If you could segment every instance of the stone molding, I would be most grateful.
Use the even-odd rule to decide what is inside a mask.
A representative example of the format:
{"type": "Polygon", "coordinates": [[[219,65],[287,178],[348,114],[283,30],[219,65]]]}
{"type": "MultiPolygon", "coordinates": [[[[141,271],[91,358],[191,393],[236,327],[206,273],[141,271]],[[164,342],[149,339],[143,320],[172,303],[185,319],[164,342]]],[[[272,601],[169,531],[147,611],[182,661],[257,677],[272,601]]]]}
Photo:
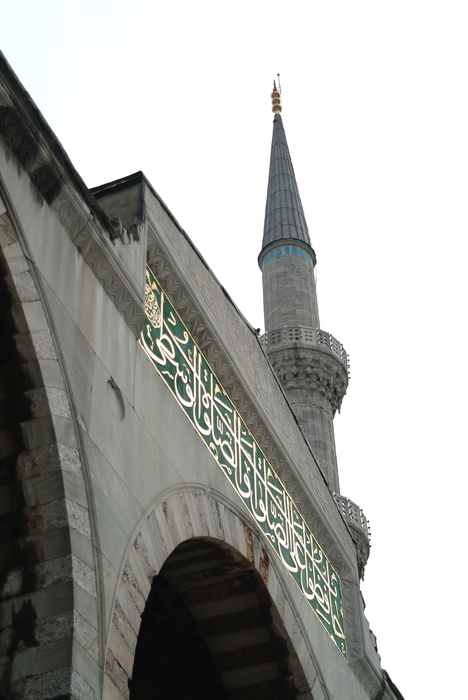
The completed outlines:
{"type": "Polygon", "coordinates": [[[267,350],[268,357],[281,383],[286,394],[290,399],[291,403],[307,403],[307,397],[317,395],[326,403],[333,417],[338,409],[339,412],[348,384],[348,377],[347,370],[339,359],[325,348],[303,344],[298,341],[284,346],[274,346],[267,350]]]}
{"type": "Polygon", "coordinates": [[[74,189],[63,184],[58,195],[51,204],[51,208],[68,234],[70,238],[94,273],[136,337],[139,336],[144,318],[143,291],[138,289],[120,261],[115,255],[114,246],[109,235],[100,222],[93,216],[83,217],[82,204],[74,189]]]}

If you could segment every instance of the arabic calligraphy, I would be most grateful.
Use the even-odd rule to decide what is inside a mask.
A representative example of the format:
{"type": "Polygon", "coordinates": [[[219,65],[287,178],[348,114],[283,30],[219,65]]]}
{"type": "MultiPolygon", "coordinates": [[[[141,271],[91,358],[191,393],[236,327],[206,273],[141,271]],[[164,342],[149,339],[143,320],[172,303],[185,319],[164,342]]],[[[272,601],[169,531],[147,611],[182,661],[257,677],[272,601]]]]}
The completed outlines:
{"type": "Polygon", "coordinates": [[[340,580],[288,493],[193,339],[149,268],[146,271],[146,317],[141,335],[141,344],[157,370],[197,432],[257,523],[341,653],[347,658],[342,609],[340,580]]]}

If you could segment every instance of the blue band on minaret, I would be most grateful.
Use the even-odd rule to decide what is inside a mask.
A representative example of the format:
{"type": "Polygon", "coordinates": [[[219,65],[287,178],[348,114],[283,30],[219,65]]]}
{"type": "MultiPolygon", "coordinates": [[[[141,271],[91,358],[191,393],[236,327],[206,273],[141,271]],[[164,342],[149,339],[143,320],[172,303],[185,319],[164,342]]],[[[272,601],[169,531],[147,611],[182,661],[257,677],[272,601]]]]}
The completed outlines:
{"type": "Polygon", "coordinates": [[[260,256],[260,266],[262,271],[269,262],[284,255],[296,255],[313,265],[314,265],[314,260],[311,254],[303,248],[296,245],[288,245],[286,246],[278,246],[268,252],[262,257],[262,253],[260,256]]]}

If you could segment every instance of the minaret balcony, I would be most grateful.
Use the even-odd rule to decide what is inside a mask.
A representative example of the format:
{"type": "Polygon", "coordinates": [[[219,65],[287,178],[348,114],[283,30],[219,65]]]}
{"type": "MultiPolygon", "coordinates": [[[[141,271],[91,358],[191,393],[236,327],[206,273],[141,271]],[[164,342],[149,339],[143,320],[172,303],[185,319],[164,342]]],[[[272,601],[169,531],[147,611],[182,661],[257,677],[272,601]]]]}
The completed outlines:
{"type": "Polygon", "coordinates": [[[370,529],[362,509],[356,504],[349,499],[338,494],[334,494],[334,498],[339,510],[342,515],[345,522],[347,524],[356,548],[357,561],[360,578],[364,578],[364,571],[370,552],[370,529]]]}
{"type": "Polygon", "coordinates": [[[314,328],[300,325],[298,326],[285,326],[261,335],[260,340],[265,351],[275,346],[298,342],[325,347],[338,357],[346,368],[349,375],[349,357],[342,344],[331,334],[318,328],[314,328]]]}
{"type": "Polygon", "coordinates": [[[362,509],[356,504],[349,499],[340,495],[334,494],[334,497],[340,511],[345,519],[351,521],[353,524],[358,526],[365,534],[368,540],[370,539],[370,534],[368,526],[368,522],[366,519],[362,509]]]}

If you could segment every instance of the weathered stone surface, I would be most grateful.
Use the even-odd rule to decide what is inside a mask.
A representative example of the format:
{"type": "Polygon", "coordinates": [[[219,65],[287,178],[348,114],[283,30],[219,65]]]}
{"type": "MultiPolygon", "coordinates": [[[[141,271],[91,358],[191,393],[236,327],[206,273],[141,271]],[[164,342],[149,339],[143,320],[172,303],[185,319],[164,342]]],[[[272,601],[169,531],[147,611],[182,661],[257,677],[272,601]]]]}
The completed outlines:
{"type": "Polygon", "coordinates": [[[50,412],[54,415],[66,418],[72,418],[68,398],[65,390],[57,388],[48,388],[46,389],[50,407],[50,412]]]}
{"type": "Polygon", "coordinates": [[[73,565],[73,578],[91,597],[96,598],[97,596],[96,581],[96,576],[94,570],[82,561],[73,556],[72,555],[73,565]]]}
{"type": "Polygon", "coordinates": [[[174,514],[170,505],[168,501],[163,502],[163,511],[165,520],[169,531],[173,540],[174,546],[177,546],[181,541],[174,514]]]}
{"type": "Polygon", "coordinates": [[[62,584],[72,579],[73,574],[72,563],[72,558],[70,554],[66,556],[44,562],[34,567],[35,583],[35,588],[47,588],[61,584],[62,584]]]}
{"type": "Polygon", "coordinates": [[[62,470],[63,469],[78,476],[82,476],[82,468],[79,453],[77,449],[61,444],[57,445],[62,470]]]}
{"type": "Polygon", "coordinates": [[[73,632],[73,611],[69,610],[49,617],[38,619],[35,626],[34,634],[37,642],[41,645],[71,636],[73,632]]]}
{"type": "Polygon", "coordinates": [[[21,591],[23,576],[23,570],[19,568],[11,570],[7,573],[6,579],[2,587],[0,594],[1,599],[6,599],[18,595],[21,591]]]}
{"type": "Polygon", "coordinates": [[[17,241],[17,237],[12,224],[10,218],[6,212],[3,212],[0,216],[0,247],[4,248],[12,244],[17,241]]]}
{"type": "Polygon", "coordinates": [[[22,303],[32,302],[38,300],[39,298],[36,286],[33,277],[29,271],[25,271],[13,276],[18,298],[22,303]]]}
{"type": "Polygon", "coordinates": [[[61,468],[59,451],[56,444],[49,444],[27,452],[22,452],[19,457],[17,463],[17,471],[19,479],[26,479],[55,471],[61,468]]]}
{"type": "Polygon", "coordinates": [[[129,678],[126,672],[118,662],[113,653],[108,649],[106,663],[106,673],[124,698],[129,698],[129,691],[128,682],[129,678]]]}
{"type": "Polygon", "coordinates": [[[75,670],[73,670],[71,681],[71,692],[75,700],[99,700],[98,696],[95,692],[89,685],[83,677],[75,670]]]}
{"type": "Polygon", "coordinates": [[[72,672],[70,668],[62,668],[19,680],[14,683],[13,688],[18,700],[48,700],[53,698],[66,697],[70,693],[72,672]]]}
{"type": "Polygon", "coordinates": [[[53,529],[57,529],[66,526],[68,522],[67,512],[64,498],[60,499],[29,508],[26,512],[26,516],[28,523],[28,530],[31,535],[43,533],[53,529]]]}
{"type": "Polygon", "coordinates": [[[23,482],[23,493],[25,505],[30,506],[36,506],[59,500],[64,497],[64,487],[62,475],[59,471],[55,471],[49,473],[33,477],[23,482]]]}
{"type": "MultiPolygon", "coordinates": [[[[165,542],[162,534],[161,529],[157,520],[156,515],[153,510],[148,517],[148,521],[151,532],[157,547],[160,552],[165,556],[167,556],[167,551],[165,542]]],[[[208,529],[205,533],[208,534],[208,529]]]]}
{"type": "Polygon", "coordinates": [[[77,530],[86,537],[91,538],[91,528],[88,510],[75,502],[68,499],[66,499],[66,507],[70,526],[77,530]]]}
{"type": "Polygon", "coordinates": [[[99,660],[99,651],[98,634],[96,629],[75,610],[73,613],[73,628],[76,639],[81,645],[95,660],[99,660]]]}
{"type": "Polygon", "coordinates": [[[127,562],[123,575],[123,581],[135,604],[141,615],[143,611],[145,603],[145,598],[137,581],[134,573],[131,568],[127,562]]]}
{"type": "Polygon", "coordinates": [[[140,533],[135,541],[134,546],[137,553],[147,576],[151,582],[156,573],[151,563],[148,551],[144,541],[140,533]]]}
{"type": "Polygon", "coordinates": [[[51,331],[34,331],[30,333],[23,333],[15,336],[16,346],[24,361],[28,361],[33,359],[48,360],[57,360],[57,356],[50,332],[51,331]]]}
{"type": "Polygon", "coordinates": [[[31,400],[31,405],[33,416],[37,418],[50,414],[67,418],[71,418],[71,414],[68,399],[65,391],[61,389],[44,387],[39,389],[33,390],[26,392],[26,396],[31,400]]]}
{"type": "Polygon", "coordinates": [[[118,601],[115,605],[113,619],[113,623],[131,652],[134,653],[135,651],[137,641],[137,637],[128,619],[118,601]]]}

